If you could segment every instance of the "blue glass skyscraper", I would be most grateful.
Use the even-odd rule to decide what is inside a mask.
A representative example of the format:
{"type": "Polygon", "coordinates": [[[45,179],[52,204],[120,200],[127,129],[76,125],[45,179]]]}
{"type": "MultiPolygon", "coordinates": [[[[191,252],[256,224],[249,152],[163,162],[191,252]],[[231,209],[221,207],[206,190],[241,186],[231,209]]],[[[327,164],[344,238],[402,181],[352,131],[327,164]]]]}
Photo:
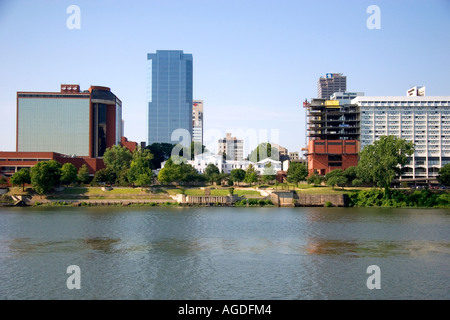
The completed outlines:
{"type": "Polygon", "coordinates": [[[189,133],[190,138],[192,135],[192,111],[193,89],[193,61],[192,54],[185,54],[180,50],[157,50],[156,53],[149,53],[147,57],[147,89],[148,123],[148,145],[155,143],[178,143],[181,139],[176,133],[173,141],[172,136],[177,129],[185,129],[184,133],[189,133]]]}

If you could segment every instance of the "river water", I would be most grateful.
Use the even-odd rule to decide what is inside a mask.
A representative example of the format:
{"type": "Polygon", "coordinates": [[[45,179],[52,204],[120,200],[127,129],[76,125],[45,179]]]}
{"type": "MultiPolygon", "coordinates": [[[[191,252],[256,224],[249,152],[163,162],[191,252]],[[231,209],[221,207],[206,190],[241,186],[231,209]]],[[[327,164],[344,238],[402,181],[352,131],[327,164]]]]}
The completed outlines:
{"type": "Polygon", "coordinates": [[[46,207],[7,208],[0,208],[0,299],[209,299],[275,299],[450,299],[450,210],[430,209],[347,208],[218,208],[206,207],[184,208],[142,207],[46,207]],[[73,275],[66,270],[71,265],[79,266],[79,272],[74,272],[81,289],[68,289],[67,280],[73,275]],[[370,282],[380,284],[380,289],[369,289],[367,285],[370,276],[370,282]],[[373,274],[366,269],[374,264],[380,269],[373,274]]]}

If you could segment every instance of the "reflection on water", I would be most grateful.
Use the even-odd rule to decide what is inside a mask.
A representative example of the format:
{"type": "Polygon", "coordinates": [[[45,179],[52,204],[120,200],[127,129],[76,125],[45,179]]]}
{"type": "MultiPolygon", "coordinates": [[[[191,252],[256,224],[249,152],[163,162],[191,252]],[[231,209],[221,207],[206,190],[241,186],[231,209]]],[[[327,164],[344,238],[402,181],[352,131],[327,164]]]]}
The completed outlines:
{"type": "Polygon", "coordinates": [[[173,255],[186,255],[198,253],[204,251],[241,254],[249,253],[260,254],[275,252],[284,254],[319,255],[334,255],[358,257],[382,257],[408,255],[415,256],[429,254],[443,254],[450,255],[450,243],[445,241],[422,241],[418,240],[402,241],[367,240],[363,241],[355,240],[336,240],[321,238],[309,238],[306,245],[282,241],[272,241],[265,239],[229,239],[213,238],[184,240],[178,239],[168,239],[141,244],[117,238],[94,238],[39,242],[30,238],[16,238],[9,241],[2,251],[4,253],[8,252],[20,254],[39,253],[59,253],[79,251],[95,251],[110,254],[118,253],[149,252],[153,251],[173,255]]]}
{"type": "Polygon", "coordinates": [[[115,247],[120,241],[120,239],[104,238],[88,238],[82,240],[86,246],[90,248],[92,250],[100,251],[104,253],[112,253],[116,252],[115,247]]]}
{"type": "Polygon", "coordinates": [[[350,208],[156,208],[64,208],[58,209],[0,210],[0,299],[265,299],[449,299],[448,283],[450,271],[450,215],[448,210],[374,210],[350,208]],[[80,265],[82,275],[83,290],[76,292],[67,290],[65,286],[67,265],[80,265]],[[369,291],[365,285],[367,278],[366,267],[373,264],[380,265],[383,282],[381,291],[369,291]]]}
{"type": "Polygon", "coordinates": [[[385,241],[381,240],[361,241],[350,241],[322,239],[309,239],[308,243],[305,249],[307,253],[315,255],[341,255],[359,257],[383,257],[405,255],[409,255],[440,254],[445,254],[450,255],[450,243],[446,242],[440,242],[418,241],[414,240],[410,241],[385,241]]]}
{"type": "Polygon", "coordinates": [[[105,253],[113,253],[119,251],[114,248],[121,241],[120,239],[102,238],[72,239],[53,241],[42,241],[40,242],[30,238],[16,238],[9,241],[7,248],[11,253],[28,254],[33,253],[37,254],[54,253],[59,253],[79,251],[88,249],[98,251],[105,253]]]}

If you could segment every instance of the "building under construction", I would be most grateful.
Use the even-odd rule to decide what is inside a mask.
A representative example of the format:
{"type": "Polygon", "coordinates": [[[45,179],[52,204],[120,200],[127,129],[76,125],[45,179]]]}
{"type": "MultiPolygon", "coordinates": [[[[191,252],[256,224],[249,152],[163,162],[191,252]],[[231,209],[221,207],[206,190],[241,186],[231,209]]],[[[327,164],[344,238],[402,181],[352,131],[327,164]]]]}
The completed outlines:
{"type": "Polygon", "coordinates": [[[358,162],[358,153],[360,149],[359,136],[360,138],[360,121],[359,112],[357,106],[349,104],[349,100],[342,99],[329,100],[325,98],[316,98],[309,102],[305,101],[303,105],[307,110],[307,130],[308,144],[307,151],[309,175],[316,173],[320,175],[324,175],[333,170],[338,169],[345,169],[351,166],[356,166],[358,162]]]}

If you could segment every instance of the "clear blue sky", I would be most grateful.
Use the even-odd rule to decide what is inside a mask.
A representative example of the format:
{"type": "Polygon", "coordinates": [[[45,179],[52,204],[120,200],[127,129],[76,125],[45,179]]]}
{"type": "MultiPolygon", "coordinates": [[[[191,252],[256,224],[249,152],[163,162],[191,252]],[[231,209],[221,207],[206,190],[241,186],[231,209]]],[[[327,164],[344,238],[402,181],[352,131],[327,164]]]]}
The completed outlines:
{"type": "Polygon", "coordinates": [[[146,54],[158,50],[181,50],[194,56],[194,99],[204,99],[206,141],[216,147],[216,140],[230,131],[245,139],[255,131],[257,142],[264,141],[264,131],[271,139],[271,130],[278,131],[279,143],[291,151],[298,151],[305,145],[305,115],[301,101],[316,97],[317,79],[328,72],[339,72],[347,75],[347,88],[351,91],[361,91],[368,95],[404,95],[409,86],[426,85],[427,95],[450,95],[449,63],[450,41],[450,0],[405,1],[395,0],[292,1],[236,0],[163,0],[151,1],[97,0],[44,1],[0,0],[0,151],[15,151],[16,91],[58,91],[61,83],[79,83],[83,91],[91,85],[108,86],[122,101],[126,136],[133,141],[145,141],[147,132],[146,84],[146,54]],[[369,5],[378,5],[381,11],[381,30],[370,30],[365,26],[370,14],[365,12],[369,5]],[[81,9],[81,29],[67,29],[67,7],[73,4],[81,9]]]}

